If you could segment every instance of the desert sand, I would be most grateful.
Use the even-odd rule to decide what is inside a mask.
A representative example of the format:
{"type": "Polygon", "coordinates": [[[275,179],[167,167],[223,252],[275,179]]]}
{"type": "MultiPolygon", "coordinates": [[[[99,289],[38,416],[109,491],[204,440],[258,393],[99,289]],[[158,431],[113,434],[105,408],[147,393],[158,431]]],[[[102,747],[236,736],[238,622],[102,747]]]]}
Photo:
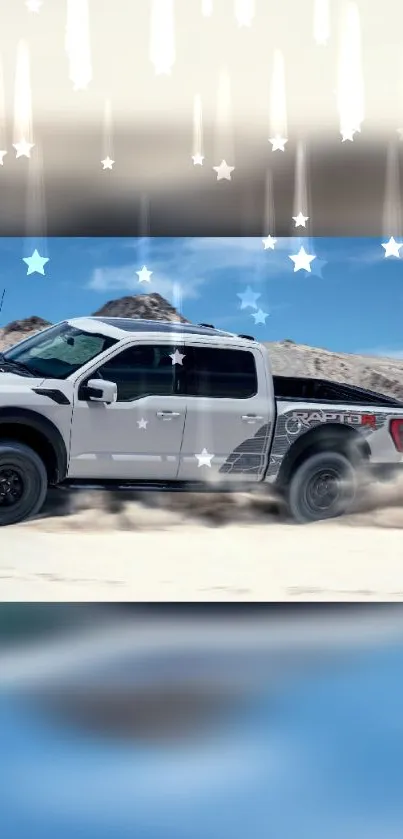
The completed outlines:
{"type": "Polygon", "coordinates": [[[1,530],[0,595],[2,601],[191,601],[195,602],[314,601],[403,601],[403,487],[395,484],[371,490],[372,496],[362,500],[362,509],[343,519],[304,526],[289,523],[271,499],[246,496],[149,496],[146,503],[131,499],[125,501],[106,495],[77,493],[68,503],[68,513],[53,501],[41,519],[1,530]]]}

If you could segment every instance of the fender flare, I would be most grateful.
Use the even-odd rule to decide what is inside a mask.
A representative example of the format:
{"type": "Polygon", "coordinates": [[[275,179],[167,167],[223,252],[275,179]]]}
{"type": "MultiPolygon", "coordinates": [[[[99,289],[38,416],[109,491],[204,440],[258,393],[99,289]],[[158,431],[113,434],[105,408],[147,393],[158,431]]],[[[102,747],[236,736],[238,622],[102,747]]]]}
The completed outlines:
{"type": "Polygon", "coordinates": [[[55,483],[62,481],[67,475],[68,455],[66,445],[64,440],[58,428],[48,418],[43,416],[36,411],[25,408],[15,407],[5,407],[0,409],[0,439],[1,437],[1,430],[3,425],[11,425],[16,426],[16,437],[18,437],[18,426],[23,426],[26,428],[30,428],[44,437],[54,452],[56,466],[55,483]]]}

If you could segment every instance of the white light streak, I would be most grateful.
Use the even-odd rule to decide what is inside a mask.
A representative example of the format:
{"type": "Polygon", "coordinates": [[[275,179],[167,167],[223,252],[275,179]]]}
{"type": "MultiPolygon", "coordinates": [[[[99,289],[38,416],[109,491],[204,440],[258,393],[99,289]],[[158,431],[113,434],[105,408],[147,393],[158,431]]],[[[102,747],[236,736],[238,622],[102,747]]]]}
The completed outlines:
{"type": "Polygon", "coordinates": [[[213,13],[213,0],[202,0],[202,15],[205,17],[211,17],[213,13]]]}
{"type": "Polygon", "coordinates": [[[235,16],[239,26],[250,27],[255,16],[255,0],[235,0],[235,16]]]}
{"type": "Polygon", "coordinates": [[[200,94],[196,94],[194,98],[193,115],[193,153],[192,155],[194,164],[202,165],[204,157],[203,150],[203,134],[202,111],[202,103],[200,94]]]}
{"type": "Polygon", "coordinates": [[[176,56],[175,49],[174,5],[173,0],[152,0],[151,10],[150,31],[150,59],[155,69],[156,75],[170,75],[176,56]]]}
{"type": "MultiPolygon", "coordinates": [[[[17,49],[16,70],[14,96],[14,143],[19,144],[33,144],[32,111],[32,102],[29,52],[27,44],[24,40],[20,40],[17,49]]],[[[29,157],[29,154],[22,153],[29,157]]]]}
{"type": "Polygon", "coordinates": [[[86,89],[93,77],[91,55],[88,0],[67,0],[67,16],[65,46],[69,62],[69,77],[73,84],[75,90],[81,90],[86,89]]]}
{"type": "Polygon", "coordinates": [[[403,232],[402,227],[402,219],[399,170],[399,157],[396,143],[390,142],[387,150],[385,194],[383,212],[383,233],[385,237],[396,237],[401,238],[403,232]]]}
{"type": "Polygon", "coordinates": [[[274,53],[272,79],[271,78],[270,101],[270,136],[287,138],[287,116],[286,97],[285,74],[284,58],[282,52],[276,48],[274,53]]]}
{"type": "Polygon", "coordinates": [[[340,133],[344,136],[360,131],[361,125],[364,118],[364,86],[362,66],[360,20],[358,7],[355,2],[348,2],[344,10],[339,62],[338,85],[338,105],[340,124],[340,133]]]}
{"type": "Polygon", "coordinates": [[[329,0],[315,0],[314,5],[314,40],[319,45],[326,45],[330,36],[330,17],[329,0]]]}

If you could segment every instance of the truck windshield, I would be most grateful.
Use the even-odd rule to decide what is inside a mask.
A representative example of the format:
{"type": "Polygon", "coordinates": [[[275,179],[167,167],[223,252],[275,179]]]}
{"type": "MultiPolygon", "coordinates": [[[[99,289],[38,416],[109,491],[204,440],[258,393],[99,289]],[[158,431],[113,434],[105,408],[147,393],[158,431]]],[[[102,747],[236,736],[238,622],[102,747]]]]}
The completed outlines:
{"type": "Polygon", "coordinates": [[[35,375],[47,378],[65,379],[110,347],[117,343],[116,339],[98,333],[86,332],[64,322],[35,334],[22,343],[13,347],[3,354],[3,358],[7,361],[22,364],[35,375]]]}

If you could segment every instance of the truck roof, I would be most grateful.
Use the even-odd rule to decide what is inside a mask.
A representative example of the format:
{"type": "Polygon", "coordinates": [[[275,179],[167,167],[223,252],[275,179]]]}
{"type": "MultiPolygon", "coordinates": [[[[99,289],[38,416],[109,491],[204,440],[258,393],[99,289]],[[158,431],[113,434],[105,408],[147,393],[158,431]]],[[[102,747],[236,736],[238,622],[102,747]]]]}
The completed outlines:
{"type": "Polygon", "coordinates": [[[127,337],[131,333],[146,333],[198,335],[213,338],[224,338],[228,340],[235,339],[237,343],[255,344],[257,342],[250,336],[236,335],[236,334],[204,325],[169,321],[128,318],[110,317],[89,316],[80,318],[69,319],[68,322],[72,325],[84,329],[90,329],[96,327],[103,333],[105,327],[105,333],[120,339],[127,337]]]}

